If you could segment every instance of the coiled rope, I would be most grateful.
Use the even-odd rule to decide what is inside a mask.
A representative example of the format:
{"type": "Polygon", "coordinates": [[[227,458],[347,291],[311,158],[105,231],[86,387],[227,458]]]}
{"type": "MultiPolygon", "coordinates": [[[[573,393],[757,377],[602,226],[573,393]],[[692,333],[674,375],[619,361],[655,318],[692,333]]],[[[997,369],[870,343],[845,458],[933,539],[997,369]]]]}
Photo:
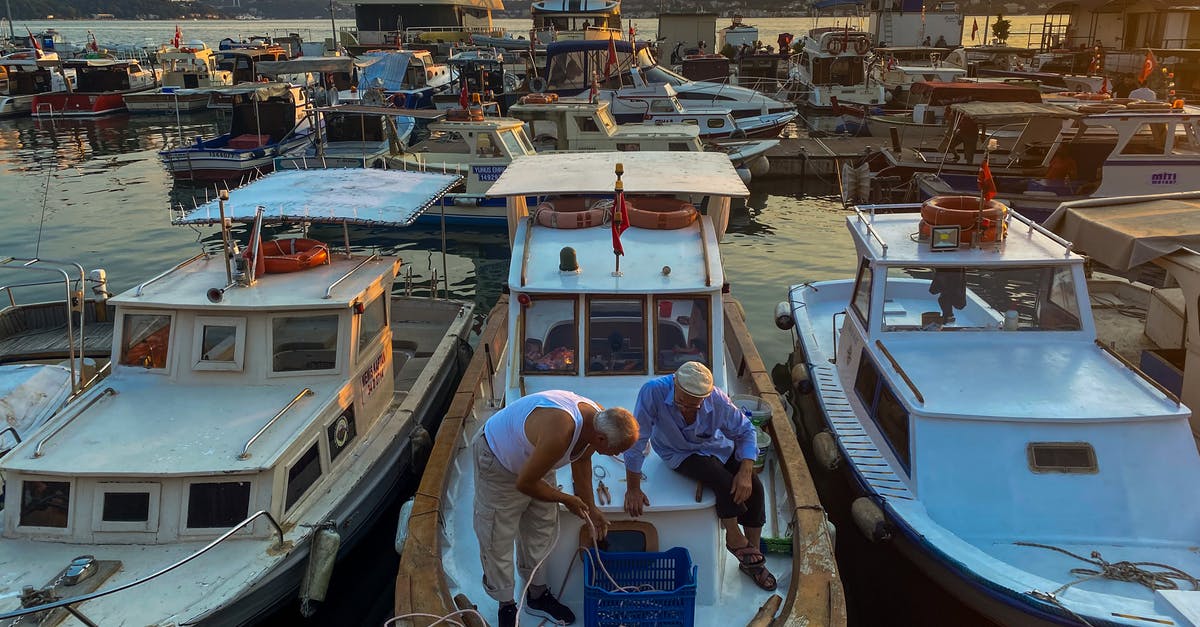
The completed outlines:
{"type": "Polygon", "coordinates": [[[1094,566],[1095,568],[1080,567],[1071,569],[1070,573],[1080,578],[1062,585],[1050,594],[1056,596],[1070,587],[1089,580],[1098,578],[1139,584],[1151,590],[1180,590],[1180,583],[1188,583],[1193,591],[1200,591],[1200,580],[1178,568],[1165,564],[1154,562],[1133,562],[1124,560],[1115,562],[1104,560],[1098,551],[1091,551],[1090,559],[1056,546],[1036,543],[1017,541],[1015,545],[1047,549],[1067,555],[1094,566]],[[1151,570],[1143,567],[1153,567],[1159,570],[1151,570]]]}

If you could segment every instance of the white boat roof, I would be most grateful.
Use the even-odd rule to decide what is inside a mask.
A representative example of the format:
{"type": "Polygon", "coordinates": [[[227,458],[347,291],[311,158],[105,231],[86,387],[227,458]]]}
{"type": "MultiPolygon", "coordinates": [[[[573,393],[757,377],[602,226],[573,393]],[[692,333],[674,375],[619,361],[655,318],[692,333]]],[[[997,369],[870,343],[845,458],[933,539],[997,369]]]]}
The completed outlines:
{"type": "MultiPolygon", "coordinates": [[[[235,221],[253,221],[258,205],[265,208],[265,218],[270,221],[293,222],[297,221],[369,225],[408,226],[461,180],[459,175],[404,171],[355,168],[286,170],[273,173],[230,192],[230,199],[225,202],[225,216],[235,221]]],[[[218,223],[220,218],[219,202],[214,200],[186,213],[184,217],[173,221],[178,224],[218,223]]]]}
{"type": "Polygon", "coordinates": [[[1045,225],[1074,243],[1092,258],[1109,267],[1122,270],[1130,269],[1159,257],[1182,251],[1200,254],[1200,191],[1166,195],[1095,199],[1065,203],[1046,221],[1045,225]]]}
{"type": "Polygon", "coordinates": [[[579,229],[559,229],[535,225],[526,245],[525,230],[531,228],[529,220],[521,222],[515,241],[519,243],[513,258],[527,260],[522,284],[522,263],[514,263],[510,265],[509,285],[518,291],[571,293],[660,293],[713,291],[721,288],[724,278],[713,227],[706,217],[700,217],[705,222],[702,242],[700,221],[682,229],[661,230],[630,227],[620,237],[625,254],[621,259],[622,276],[614,278],[615,257],[612,251],[611,229],[608,225],[579,229]],[[580,268],[578,273],[561,273],[558,264],[560,249],[568,246],[574,248],[580,268]],[[664,266],[671,267],[668,275],[662,273],[664,266]],[[706,245],[710,254],[702,252],[706,245]]]}
{"type": "MultiPolygon", "coordinates": [[[[954,251],[932,251],[927,242],[917,242],[914,236],[919,220],[919,213],[876,213],[872,219],[869,214],[870,206],[862,206],[863,216],[851,215],[847,217],[847,224],[861,252],[866,252],[874,262],[899,265],[914,264],[925,266],[954,266],[983,264],[996,265],[1020,265],[1032,262],[1053,264],[1082,262],[1083,257],[1070,251],[1050,234],[1012,218],[1009,225],[1008,236],[999,250],[989,242],[978,248],[963,247],[954,251]],[[871,234],[866,220],[870,220],[870,227],[887,245],[886,252],[871,234]]],[[[917,205],[890,207],[916,209],[917,205]]]]}
{"type": "Polygon", "coordinates": [[[546,12],[562,12],[566,13],[597,12],[613,11],[619,8],[619,2],[612,0],[538,0],[532,4],[534,9],[546,12]]]}
{"type": "Polygon", "coordinates": [[[746,197],[750,193],[724,153],[647,151],[634,152],[554,153],[520,156],[511,163],[487,192],[487,196],[513,196],[611,193],[614,189],[615,178],[614,167],[618,162],[624,165],[623,185],[626,193],[678,194],[683,193],[735,197],[746,197]]]}
{"type": "Polygon", "coordinates": [[[432,6],[463,6],[494,11],[504,10],[504,6],[502,0],[355,0],[354,4],[367,5],[432,6]]]}
{"type": "Polygon", "coordinates": [[[220,303],[210,303],[206,293],[213,288],[221,288],[227,284],[224,261],[220,255],[214,254],[183,266],[159,280],[144,284],[140,297],[136,286],[110,299],[112,304],[142,308],[202,309],[211,314],[239,309],[287,310],[329,308],[345,308],[384,273],[398,271],[400,260],[392,257],[380,257],[354,270],[366,257],[359,255],[348,258],[344,253],[331,251],[329,264],[316,266],[299,272],[262,275],[253,287],[237,287],[226,290],[220,303]],[[349,273],[332,291],[329,299],[324,297],[329,286],[349,273]]]}

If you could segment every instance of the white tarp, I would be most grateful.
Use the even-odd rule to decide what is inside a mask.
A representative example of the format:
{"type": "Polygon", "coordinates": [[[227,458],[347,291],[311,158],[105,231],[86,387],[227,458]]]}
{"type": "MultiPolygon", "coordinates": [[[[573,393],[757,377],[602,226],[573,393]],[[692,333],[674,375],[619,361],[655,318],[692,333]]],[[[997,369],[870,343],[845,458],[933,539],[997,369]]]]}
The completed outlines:
{"type": "Polygon", "coordinates": [[[1043,224],[1104,265],[1119,270],[1126,270],[1180,250],[1200,251],[1200,192],[1154,196],[1096,199],[1065,203],[1043,224]]]}
{"type": "Polygon", "coordinates": [[[725,154],[718,152],[679,152],[648,151],[630,152],[550,153],[517,157],[485,194],[489,196],[580,194],[613,192],[616,179],[614,171],[617,162],[624,166],[623,182],[624,190],[629,193],[657,193],[670,194],[685,193],[737,197],[749,196],[748,190],[725,154]]]}
{"type": "MultiPolygon", "coordinates": [[[[264,207],[265,220],[272,222],[302,222],[397,226],[408,226],[462,179],[457,175],[377,169],[343,168],[337,169],[287,170],[273,173],[232,191],[225,205],[225,216],[235,221],[253,221],[258,206],[264,207]]],[[[220,215],[218,201],[214,200],[186,213],[175,224],[217,223],[220,215]]]]}

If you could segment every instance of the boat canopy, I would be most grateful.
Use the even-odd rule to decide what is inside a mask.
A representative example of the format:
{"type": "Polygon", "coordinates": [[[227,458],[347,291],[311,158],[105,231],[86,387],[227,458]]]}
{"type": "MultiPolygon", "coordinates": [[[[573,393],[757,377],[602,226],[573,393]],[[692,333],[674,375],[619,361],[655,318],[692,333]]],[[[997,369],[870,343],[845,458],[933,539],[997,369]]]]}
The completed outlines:
{"type": "Polygon", "coordinates": [[[410,117],[431,120],[437,120],[445,117],[445,111],[429,109],[403,109],[392,107],[377,106],[354,104],[340,104],[336,105],[316,108],[315,110],[324,113],[336,113],[359,114],[396,116],[410,117]]]}
{"type": "MultiPolygon", "coordinates": [[[[277,171],[232,191],[224,206],[225,217],[235,221],[253,221],[258,206],[264,207],[264,219],[273,222],[300,222],[381,226],[409,226],[427,209],[436,203],[449,190],[462,180],[458,175],[405,171],[352,168],[289,170],[277,171]]],[[[213,200],[188,212],[181,218],[174,220],[174,224],[211,224],[220,222],[219,201],[213,200]]]]}
{"type": "Polygon", "coordinates": [[[748,190],[724,153],[657,152],[621,152],[561,153],[519,156],[510,164],[485,194],[489,196],[528,196],[570,194],[592,194],[613,193],[615,180],[614,168],[617,163],[623,164],[624,172],[622,179],[625,193],[689,194],[740,197],[749,196],[748,190]]]}
{"type": "Polygon", "coordinates": [[[377,80],[382,82],[383,89],[388,92],[399,91],[406,89],[406,73],[413,54],[407,50],[382,53],[371,53],[360,58],[367,59],[375,59],[372,63],[360,71],[360,90],[375,86],[377,80]]]}
{"type": "Polygon", "coordinates": [[[913,84],[910,90],[910,96],[932,105],[946,105],[958,102],[1013,102],[1042,103],[1040,90],[1029,86],[1004,83],[979,83],[922,81],[913,84]]]}
{"type": "Polygon", "coordinates": [[[281,74],[316,73],[327,73],[352,72],[355,67],[364,68],[376,62],[380,57],[368,56],[357,58],[342,56],[340,57],[305,57],[297,59],[280,61],[264,61],[256,64],[256,72],[269,76],[277,76],[281,74]]]}
{"type": "MultiPolygon", "coordinates": [[[[569,40],[550,43],[546,49],[547,58],[559,54],[564,54],[583,51],[587,52],[602,51],[608,51],[610,39],[598,39],[594,40],[569,40]]],[[[629,54],[635,50],[634,45],[625,40],[613,40],[616,52],[629,54]]],[[[649,47],[649,42],[639,40],[636,44],[636,50],[641,50],[649,47]]]]}
{"type": "Polygon", "coordinates": [[[1035,116],[1065,119],[1072,119],[1082,117],[1078,112],[1061,106],[1048,104],[1020,102],[969,102],[954,104],[950,107],[952,111],[982,122],[988,122],[1031,119],[1035,116]]]}
{"type": "Polygon", "coordinates": [[[119,66],[123,67],[138,63],[134,60],[105,58],[84,58],[82,59],[68,59],[62,62],[64,65],[72,67],[115,67],[119,66]]]}
{"type": "Polygon", "coordinates": [[[1100,263],[1117,270],[1127,270],[1179,251],[1188,251],[1200,255],[1200,192],[1094,199],[1064,203],[1044,224],[1100,263]]]}
{"type": "Polygon", "coordinates": [[[291,84],[278,82],[264,83],[253,83],[248,82],[230,86],[218,86],[199,88],[179,89],[174,92],[181,95],[216,94],[229,96],[238,95],[246,95],[256,101],[265,101],[273,97],[280,98],[289,95],[292,88],[291,84]]]}

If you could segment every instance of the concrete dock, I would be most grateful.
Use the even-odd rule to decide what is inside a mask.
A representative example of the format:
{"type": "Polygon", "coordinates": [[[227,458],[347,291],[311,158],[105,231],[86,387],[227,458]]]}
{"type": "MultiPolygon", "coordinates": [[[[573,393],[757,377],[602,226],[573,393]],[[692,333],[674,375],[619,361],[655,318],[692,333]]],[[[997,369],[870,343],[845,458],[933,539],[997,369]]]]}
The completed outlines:
{"type": "Polygon", "coordinates": [[[806,137],[781,139],[779,145],[768,151],[767,156],[770,163],[770,171],[762,178],[829,178],[836,179],[840,164],[847,161],[854,162],[886,145],[887,139],[876,137],[806,137]]]}

